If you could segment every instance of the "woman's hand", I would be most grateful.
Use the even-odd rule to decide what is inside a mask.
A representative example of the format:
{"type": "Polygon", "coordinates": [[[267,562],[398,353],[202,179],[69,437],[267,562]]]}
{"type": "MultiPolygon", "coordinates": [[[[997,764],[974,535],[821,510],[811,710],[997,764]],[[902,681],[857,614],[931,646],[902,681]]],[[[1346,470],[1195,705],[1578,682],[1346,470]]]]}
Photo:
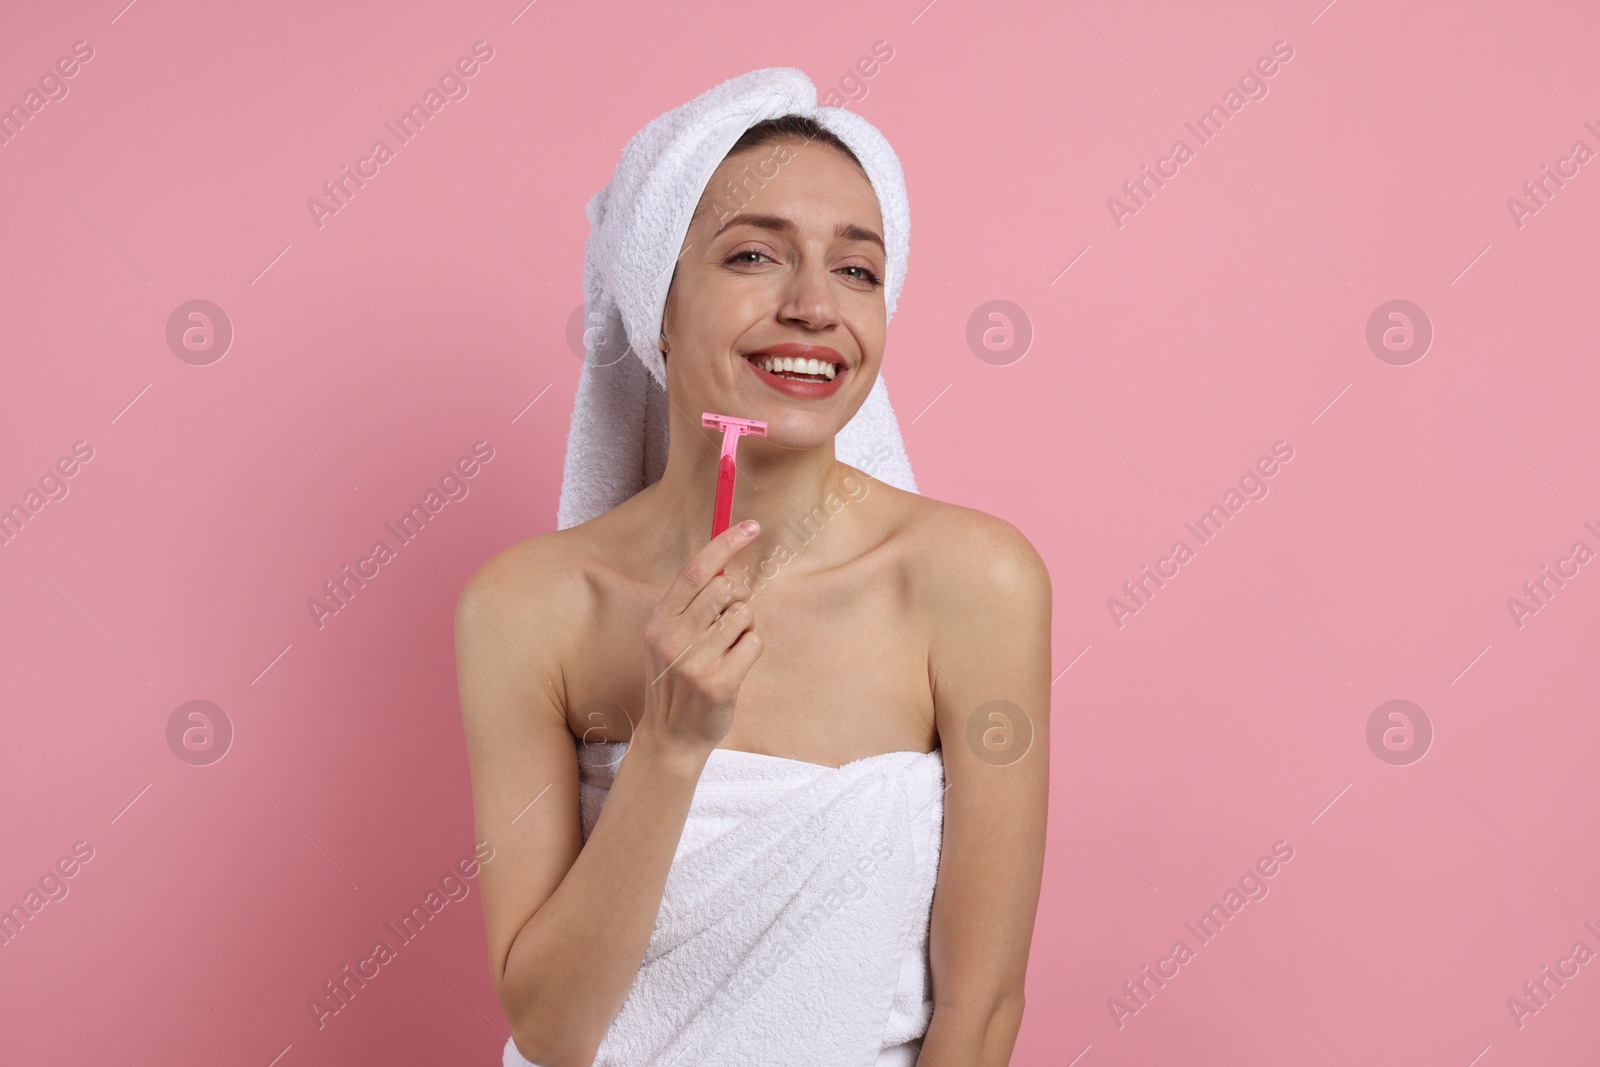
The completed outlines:
{"type": "Polygon", "coordinates": [[[747,532],[744,524],[733,525],[703,546],[684,566],[651,613],[643,632],[647,650],[647,690],[640,727],[653,732],[662,744],[704,754],[715,748],[731,728],[735,703],[744,678],[762,650],[752,608],[732,579],[718,572],[759,533],[759,525],[749,520],[756,528],[747,532]]]}

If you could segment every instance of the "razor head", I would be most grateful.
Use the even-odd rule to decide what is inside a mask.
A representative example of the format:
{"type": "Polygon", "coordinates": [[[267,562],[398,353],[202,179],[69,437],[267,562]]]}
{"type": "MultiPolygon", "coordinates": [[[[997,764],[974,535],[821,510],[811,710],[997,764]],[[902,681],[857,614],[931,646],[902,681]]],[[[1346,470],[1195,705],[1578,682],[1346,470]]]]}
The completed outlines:
{"type": "Polygon", "coordinates": [[[767,424],[760,420],[748,420],[706,412],[702,412],[702,427],[726,431],[734,430],[741,435],[750,434],[761,436],[767,436],[767,424]]]}

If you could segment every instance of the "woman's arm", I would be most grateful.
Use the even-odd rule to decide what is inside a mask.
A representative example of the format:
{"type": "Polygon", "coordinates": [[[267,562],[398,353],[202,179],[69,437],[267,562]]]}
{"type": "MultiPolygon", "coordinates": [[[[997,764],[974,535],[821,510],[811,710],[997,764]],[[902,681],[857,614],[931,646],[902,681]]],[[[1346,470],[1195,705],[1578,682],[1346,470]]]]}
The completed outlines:
{"type": "Polygon", "coordinates": [[[1042,876],[1048,798],[1051,592],[1049,575],[1036,551],[1013,525],[967,510],[961,520],[970,527],[940,541],[945,546],[932,593],[937,623],[930,641],[929,665],[947,784],[940,863],[928,936],[934,1013],[923,1041],[919,1067],[1006,1067],[1021,1024],[1026,968],[1042,876]]]}
{"type": "MultiPolygon", "coordinates": [[[[642,715],[588,842],[582,840],[575,742],[566,722],[557,655],[584,611],[583,579],[542,545],[524,545],[515,564],[498,557],[475,574],[458,602],[455,621],[459,688],[469,758],[477,837],[494,845],[496,858],[480,877],[491,973],[517,1049],[538,1067],[588,1067],[622,1005],[643,959],[660,907],[666,880],[702,768],[715,743],[668,735],[669,717],[649,714],[642,715]]],[[[704,585],[740,544],[719,538],[684,569],[704,585]]],[[[681,671],[705,657],[698,648],[659,683],[678,683],[681,671]]],[[[687,588],[682,574],[673,589],[687,588]]]]}

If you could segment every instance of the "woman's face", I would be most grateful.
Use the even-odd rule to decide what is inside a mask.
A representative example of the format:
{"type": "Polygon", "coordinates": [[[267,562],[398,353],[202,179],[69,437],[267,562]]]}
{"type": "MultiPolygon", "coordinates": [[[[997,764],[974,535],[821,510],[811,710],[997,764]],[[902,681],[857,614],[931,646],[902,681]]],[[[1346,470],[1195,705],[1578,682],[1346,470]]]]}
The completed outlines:
{"type": "MultiPolygon", "coordinates": [[[[668,343],[668,393],[677,413],[699,425],[702,411],[767,422],[767,441],[786,448],[816,448],[832,438],[860,408],[879,373],[885,334],[883,223],[877,197],[859,166],[825,143],[786,140],[780,144],[748,149],[723,161],[709,181],[690,226],[667,298],[663,327],[668,343]],[[838,365],[833,381],[821,386],[785,386],[748,357],[777,345],[815,346],[786,354],[793,358],[822,358],[838,365]]],[[[749,436],[742,448],[762,439],[749,436]]]]}

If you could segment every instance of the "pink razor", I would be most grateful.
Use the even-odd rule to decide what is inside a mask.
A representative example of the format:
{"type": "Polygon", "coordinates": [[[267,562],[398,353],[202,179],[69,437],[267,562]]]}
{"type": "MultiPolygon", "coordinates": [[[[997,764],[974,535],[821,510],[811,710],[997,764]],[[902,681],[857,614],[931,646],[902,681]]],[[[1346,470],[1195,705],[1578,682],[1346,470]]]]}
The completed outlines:
{"type": "Polygon", "coordinates": [[[767,425],[764,421],[743,419],[703,412],[702,427],[722,430],[724,434],[719,464],[712,528],[712,539],[724,532],[730,524],[736,474],[736,455],[738,439],[747,433],[766,437],[767,425]]]}

